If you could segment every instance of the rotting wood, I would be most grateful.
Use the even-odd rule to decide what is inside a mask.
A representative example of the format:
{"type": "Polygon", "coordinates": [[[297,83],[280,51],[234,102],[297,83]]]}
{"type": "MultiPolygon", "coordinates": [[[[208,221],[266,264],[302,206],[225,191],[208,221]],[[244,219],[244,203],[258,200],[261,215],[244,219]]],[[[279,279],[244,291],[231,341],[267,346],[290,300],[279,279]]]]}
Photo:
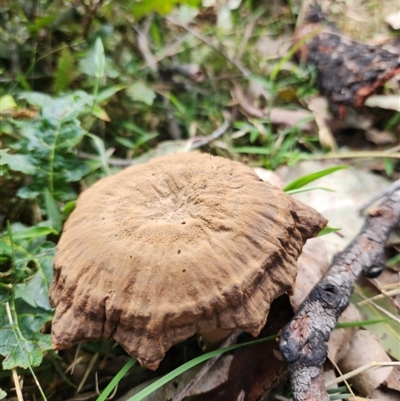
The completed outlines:
{"type": "Polygon", "coordinates": [[[298,43],[304,42],[299,49],[297,53],[301,62],[315,65],[317,70],[317,83],[320,93],[329,99],[332,112],[342,118],[346,115],[346,106],[362,107],[367,98],[394,76],[400,73],[400,57],[378,46],[371,46],[354,41],[340,32],[333,23],[328,23],[324,15],[320,10],[313,8],[306,19],[305,25],[298,29],[295,36],[298,43]]]}
{"type": "Polygon", "coordinates": [[[348,246],[345,250],[336,255],[327,273],[314,288],[300,307],[292,320],[283,330],[280,342],[280,349],[284,359],[289,365],[289,369],[294,401],[324,401],[329,399],[325,390],[322,367],[327,355],[327,342],[331,332],[334,328],[340,315],[349,304],[354,285],[359,276],[375,277],[380,274],[384,266],[384,247],[391,231],[400,224],[400,189],[396,189],[388,195],[381,205],[370,209],[364,226],[358,235],[348,246]]]}

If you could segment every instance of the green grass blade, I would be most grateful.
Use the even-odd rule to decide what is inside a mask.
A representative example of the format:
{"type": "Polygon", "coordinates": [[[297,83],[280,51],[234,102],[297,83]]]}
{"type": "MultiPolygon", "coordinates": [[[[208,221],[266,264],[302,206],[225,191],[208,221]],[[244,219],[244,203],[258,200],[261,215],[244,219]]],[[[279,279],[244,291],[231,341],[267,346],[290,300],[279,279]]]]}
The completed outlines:
{"type": "Polygon", "coordinates": [[[305,188],[301,188],[297,189],[284,191],[290,195],[298,193],[306,192],[314,190],[322,190],[332,192],[336,192],[336,191],[329,188],[323,187],[309,187],[305,188]]]}
{"type": "Polygon", "coordinates": [[[345,169],[349,167],[344,165],[343,165],[341,166],[337,166],[325,169],[324,170],[301,177],[293,181],[287,185],[283,188],[283,191],[287,192],[287,191],[301,188],[306,185],[320,178],[333,173],[339,170],[345,169]]]}
{"type": "Polygon", "coordinates": [[[263,342],[277,338],[274,334],[273,336],[266,337],[261,339],[239,344],[209,352],[194,359],[189,361],[172,371],[155,382],[151,384],[132,397],[126,401],[138,401],[142,400],[156,390],[165,384],[186,371],[199,364],[211,358],[230,351],[247,345],[251,345],[263,342]]]}
{"type": "Polygon", "coordinates": [[[36,238],[41,236],[45,236],[51,234],[58,234],[58,233],[55,229],[48,227],[43,227],[34,226],[18,231],[12,232],[12,236],[11,238],[11,233],[10,228],[7,233],[2,235],[2,237],[7,236],[9,236],[10,240],[31,239],[36,238]]]}
{"type": "Polygon", "coordinates": [[[335,327],[337,329],[342,328],[359,327],[369,325],[377,324],[389,321],[390,319],[388,316],[387,318],[375,319],[366,320],[349,322],[337,323],[335,327]]]}
{"type": "Polygon", "coordinates": [[[105,401],[111,392],[112,392],[119,382],[129,370],[136,362],[136,359],[132,358],[125,364],[112,380],[102,392],[98,398],[97,397],[96,401],[105,401]]]}

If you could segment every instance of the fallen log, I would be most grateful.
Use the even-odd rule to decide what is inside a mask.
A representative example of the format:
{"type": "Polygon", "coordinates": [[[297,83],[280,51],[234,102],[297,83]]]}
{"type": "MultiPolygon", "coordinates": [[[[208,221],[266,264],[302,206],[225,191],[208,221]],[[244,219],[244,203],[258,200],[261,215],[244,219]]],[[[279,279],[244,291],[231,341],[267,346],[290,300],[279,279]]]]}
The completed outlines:
{"type": "Polygon", "coordinates": [[[300,46],[297,54],[301,62],[314,65],[317,71],[317,83],[320,93],[328,98],[332,112],[341,118],[345,116],[347,106],[359,107],[363,106],[367,98],[394,76],[400,73],[400,57],[378,46],[372,46],[355,41],[340,32],[333,23],[328,22],[324,14],[318,8],[313,8],[306,18],[305,24],[296,31],[295,40],[300,46]]]}

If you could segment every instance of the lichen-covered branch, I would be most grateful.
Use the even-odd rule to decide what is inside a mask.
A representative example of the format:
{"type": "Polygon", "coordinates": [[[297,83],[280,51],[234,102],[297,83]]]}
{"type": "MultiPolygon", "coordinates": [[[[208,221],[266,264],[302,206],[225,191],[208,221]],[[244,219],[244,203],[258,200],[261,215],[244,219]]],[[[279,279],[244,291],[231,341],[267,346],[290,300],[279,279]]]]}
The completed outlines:
{"type": "Polygon", "coordinates": [[[362,274],[368,277],[375,277],[380,274],[384,266],[384,260],[383,256],[384,246],[392,229],[400,224],[400,189],[396,189],[379,207],[370,209],[366,222],[360,233],[348,246],[345,250],[336,255],[328,272],[314,288],[300,307],[293,319],[284,329],[281,337],[280,348],[284,359],[289,365],[294,401],[324,401],[329,399],[325,390],[322,367],[327,355],[327,343],[330,333],[334,328],[341,313],[348,306],[354,285],[358,277],[362,274]]]}

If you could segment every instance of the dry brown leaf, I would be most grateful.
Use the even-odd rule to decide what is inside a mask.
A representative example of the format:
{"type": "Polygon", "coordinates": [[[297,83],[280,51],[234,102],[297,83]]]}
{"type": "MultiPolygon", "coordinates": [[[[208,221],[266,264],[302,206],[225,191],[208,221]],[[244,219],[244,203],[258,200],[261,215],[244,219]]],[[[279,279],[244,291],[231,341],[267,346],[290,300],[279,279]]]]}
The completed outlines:
{"type": "Polygon", "coordinates": [[[389,132],[385,131],[381,131],[373,128],[371,128],[365,131],[365,138],[369,141],[379,146],[388,145],[396,142],[396,139],[395,139],[393,134],[389,132]]]}
{"type": "Polygon", "coordinates": [[[268,182],[273,185],[281,189],[285,186],[285,183],[281,180],[279,176],[272,171],[261,167],[257,167],[253,169],[259,177],[265,182],[268,182]]]}
{"type": "Polygon", "coordinates": [[[271,123],[288,126],[299,126],[301,129],[309,131],[313,129],[313,125],[311,121],[302,121],[314,116],[306,110],[291,110],[279,108],[272,108],[271,111],[268,107],[260,108],[254,105],[252,99],[247,98],[238,84],[234,83],[234,88],[232,95],[241,108],[243,112],[252,117],[264,119],[270,118],[271,123]]]}
{"type": "Polygon", "coordinates": [[[319,140],[321,145],[330,149],[335,150],[337,149],[337,145],[330,128],[326,122],[329,116],[328,108],[327,107],[327,103],[319,101],[320,97],[314,97],[309,100],[308,105],[309,110],[313,113],[315,121],[317,125],[318,129],[319,140]]]}
{"type": "Polygon", "coordinates": [[[259,39],[256,45],[257,51],[261,53],[263,59],[268,59],[281,58],[285,56],[289,50],[292,45],[293,41],[292,37],[289,35],[285,35],[273,36],[266,34],[259,39]]]}
{"type": "MultiPolygon", "coordinates": [[[[369,331],[365,330],[358,330],[354,335],[352,339],[350,348],[343,358],[338,364],[343,373],[352,371],[373,361],[386,362],[391,362],[391,360],[381,346],[377,337],[369,331]]],[[[377,388],[388,378],[394,367],[382,367],[375,369],[369,369],[348,380],[360,394],[367,397],[373,391],[377,388]]]]}

